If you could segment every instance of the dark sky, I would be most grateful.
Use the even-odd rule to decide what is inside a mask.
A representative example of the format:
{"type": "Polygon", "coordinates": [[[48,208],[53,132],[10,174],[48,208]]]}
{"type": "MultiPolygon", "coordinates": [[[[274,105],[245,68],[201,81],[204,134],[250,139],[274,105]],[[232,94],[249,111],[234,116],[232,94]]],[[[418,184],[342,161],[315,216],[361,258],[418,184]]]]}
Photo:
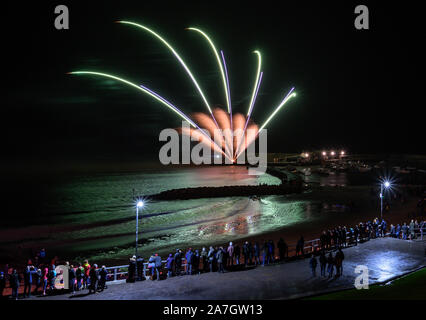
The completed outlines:
{"type": "Polygon", "coordinates": [[[255,74],[257,61],[252,51],[256,49],[262,51],[264,78],[252,118],[260,125],[293,85],[299,95],[268,126],[268,151],[273,152],[299,152],[306,148],[343,147],[353,152],[424,153],[424,120],[420,112],[425,103],[417,102],[416,75],[422,53],[418,14],[421,10],[406,2],[398,7],[361,1],[263,1],[259,2],[235,1],[201,1],[115,1],[107,4],[103,1],[60,1],[51,3],[38,1],[32,4],[6,5],[2,19],[2,70],[7,76],[3,85],[1,126],[3,142],[3,163],[51,163],[107,160],[123,162],[157,157],[160,145],[157,137],[162,129],[176,127],[181,123],[174,114],[151,98],[122,84],[95,77],[67,75],[69,71],[84,69],[112,73],[153,89],[189,113],[207,111],[190,79],[168,50],[149,34],[133,27],[114,23],[120,19],[138,22],[154,29],[172,44],[191,68],[211,104],[225,106],[225,99],[216,62],[206,42],[197,34],[183,29],[190,26],[199,27],[208,33],[226,56],[230,77],[234,112],[247,110],[255,74]],[[370,10],[370,30],[359,31],[354,28],[354,7],[359,4],[367,4],[370,10]],[[68,5],[70,13],[70,30],[54,29],[54,7],[60,4],[68,5]]]}

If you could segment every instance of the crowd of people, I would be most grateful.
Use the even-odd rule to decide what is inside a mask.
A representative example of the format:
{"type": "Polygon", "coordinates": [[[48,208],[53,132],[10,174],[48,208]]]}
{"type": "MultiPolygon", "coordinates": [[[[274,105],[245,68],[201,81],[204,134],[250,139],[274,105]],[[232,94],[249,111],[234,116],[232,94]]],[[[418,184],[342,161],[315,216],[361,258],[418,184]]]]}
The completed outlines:
{"type": "MultiPolygon", "coordinates": [[[[257,242],[245,241],[241,244],[231,242],[227,245],[204,247],[197,249],[190,248],[185,251],[178,249],[174,252],[169,254],[165,261],[157,254],[153,254],[147,262],[140,256],[134,256],[130,258],[127,275],[127,281],[132,282],[145,279],[158,280],[175,276],[194,275],[209,272],[217,272],[222,273],[250,266],[263,266],[278,262],[283,262],[289,259],[289,245],[281,238],[275,244],[272,240],[257,242]]],[[[426,221],[410,220],[412,222],[388,226],[385,220],[376,218],[372,221],[358,224],[352,227],[340,226],[324,230],[318,240],[306,246],[302,235],[295,245],[295,254],[291,257],[300,258],[310,257],[309,264],[313,277],[315,277],[319,259],[320,276],[326,277],[341,276],[343,272],[343,266],[344,254],[342,249],[375,238],[388,236],[405,240],[413,240],[424,235],[426,231],[426,221]]],[[[63,274],[57,275],[57,257],[47,263],[46,252],[43,248],[34,259],[37,263],[29,260],[25,269],[20,273],[14,268],[5,267],[5,271],[0,271],[0,296],[2,297],[8,279],[12,294],[12,298],[17,300],[22,279],[24,285],[23,298],[33,295],[46,295],[51,294],[59,287],[65,287],[63,274]]],[[[72,294],[82,290],[88,290],[89,294],[103,291],[106,287],[106,283],[110,274],[105,266],[98,268],[97,264],[90,265],[87,260],[75,265],[65,262],[65,268],[60,271],[68,273],[68,291],[72,294]]]]}
{"type": "Polygon", "coordinates": [[[15,267],[9,272],[10,268],[7,264],[4,271],[0,271],[0,297],[3,297],[3,292],[6,287],[6,280],[9,279],[9,286],[12,290],[11,294],[11,298],[17,300],[19,295],[19,290],[23,282],[24,289],[22,296],[24,298],[31,297],[31,295],[40,295],[45,296],[54,292],[59,287],[65,288],[64,279],[68,279],[68,290],[73,294],[80,290],[89,289],[89,294],[102,291],[106,288],[106,284],[108,273],[105,266],[98,268],[97,264],[90,265],[87,260],[74,266],[65,261],[65,268],[60,268],[58,273],[56,257],[49,262],[46,262],[45,249],[41,249],[41,255],[37,255],[38,259],[34,259],[39,263],[35,264],[30,258],[24,271],[20,274],[15,267]],[[68,277],[64,277],[64,272],[67,272],[68,277]]]}

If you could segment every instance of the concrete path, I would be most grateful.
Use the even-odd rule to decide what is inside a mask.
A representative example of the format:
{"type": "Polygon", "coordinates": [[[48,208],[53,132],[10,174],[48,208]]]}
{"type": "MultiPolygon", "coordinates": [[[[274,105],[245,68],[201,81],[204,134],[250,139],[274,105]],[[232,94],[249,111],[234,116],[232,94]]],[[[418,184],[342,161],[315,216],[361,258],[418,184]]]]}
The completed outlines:
{"type": "MultiPolygon", "coordinates": [[[[175,277],[170,279],[159,281],[145,281],[127,284],[110,285],[108,289],[101,293],[87,295],[86,291],[73,297],[67,294],[48,297],[37,297],[31,298],[40,300],[51,299],[69,299],[73,300],[88,299],[128,300],[141,299],[166,299],[187,300],[210,299],[290,299],[338,290],[353,288],[355,277],[359,275],[354,273],[356,265],[364,265],[368,267],[370,284],[386,281],[409,272],[426,265],[425,253],[426,241],[407,241],[390,238],[376,239],[343,250],[345,255],[343,276],[331,279],[319,277],[312,278],[309,267],[309,258],[296,261],[222,274],[210,273],[199,275],[175,277]]],[[[319,274],[319,265],[316,272],[319,274]]]]}

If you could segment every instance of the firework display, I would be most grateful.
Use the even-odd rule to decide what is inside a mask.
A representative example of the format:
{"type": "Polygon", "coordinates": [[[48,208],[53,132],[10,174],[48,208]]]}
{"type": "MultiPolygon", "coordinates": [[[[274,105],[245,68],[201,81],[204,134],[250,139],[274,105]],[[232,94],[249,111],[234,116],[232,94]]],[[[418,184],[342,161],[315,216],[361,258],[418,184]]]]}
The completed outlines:
{"type": "Polygon", "coordinates": [[[227,107],[227,113],[219,108],[212,109],[195,77],[187,65],[173,47],[161,36],[146,26],[134,22],[126,21],[117,21],[117,23],[126,24],[134,26],[148,32],[163,43],[173,54],[188,74],[200,95],[209,112],[210,117],[198,112],[192,116],[197,122],[197,123],[180,109],[158,94],[145,86],[136,84],[117,76],[101,72],[91,71],[77,71],[69,72],[69,74],[84,74],[105,77],[119,81],[137,89],[147,94],[176,113],[184,120],[190,123],[192,127],[190,130],[182,131],[182,134],[187,134],[210,146],[214,150],[222,154],[233,163],[247,148],[256,138],[260,131],[264,130],[266,126],[275,116],[282,107],[287,103],[289,99],[296,96],[293,87],[260,128],[254,123],[250,123],[254,107],[262,80],[263,76],[263,71],[261,71],[262,60],[261,53],[257,50],[254,51],[258,58],[258,65],[253,89],[248,109],[246,116],[238,113],[233,114],[228,71],[223,50],[220,51],[220,55],[213,42],[207,34],[198,28],[187,28],[187,30],[195,31],[203,36],[208,42],[216,58],[223,83],[227,107]],[[254,130],[255,134],[247,135],[247,130],[254,130]],[[215,142],[212,137],[219,139],[215,142]]]}

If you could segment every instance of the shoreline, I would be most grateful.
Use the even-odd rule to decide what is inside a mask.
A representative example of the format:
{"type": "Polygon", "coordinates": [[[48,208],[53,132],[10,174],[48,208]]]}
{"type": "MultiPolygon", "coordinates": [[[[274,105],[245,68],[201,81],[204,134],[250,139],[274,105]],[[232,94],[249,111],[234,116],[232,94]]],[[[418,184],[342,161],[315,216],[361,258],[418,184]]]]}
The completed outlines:
{"type": "MultiPolygon", "coordinates": [[[[369,186],[347,186],[345,187],[312,187],[310,191],[299,194],[292,194],[287,196],[290,201],[309,200],[314,202],[333,203],[347,203],[351,200],[360,201],[357,208],[350,212],[333,212],[331,216],[320,219],[315,219],[322,213],[314,213],[314,220],[309,222],[303,221],[281,227],[277,230],[273,230],[258,234],[243,236],[236,236],[232,242],[241,244],[245,241],[259,241],[272,239],[275,243],[282,237],[290,245],[298,240],[302,234],[306,241],[319,238],[322,231],[326,228],[331,228],[340,225],[352,226],[360,222],[365,222],[381,216],[379,210],[370,204],[371,199],[368,195],[369,186]]],[[[114,248],[123,249],[129,248],[129,244],[120,246],[107,246],[102,249],[89,250],[85,250],[78,255],[72,255],[66,256],[58,255],[60,259],[77,262],[84,257],[97,263],[112,266],[126,264],[128,263],[128,257],[124,257],[119,255],[115,258],[99,258],[105,253],[114,248]]],[[[384,216],[389,226],[393,223],[409,222],[407,213],[416,210],[416,201],[419,196],[411,195],[403,206],[400,202],[393,202],[391,211],[384,216]]],[[[31,228],[34,234],[34,238],[28,238],[30,243],[34,241],[34,246],[38,246],[36,234],[44,230],[49,230],[49,233],[54,232],[66,232],[80,227],[72,224],[71,225],[53,226],[42,226],[31,228]]],[[[23,254],[13,255],[13,259],[6,260],[9,265],[22,265],[22,261],[26,260],[23,254]]],[[[169,248],[164,248],[157,251],[163,258],[171,252],[169,248]]],[[[5,231],[7,234],[18,236],[19,229],[5,231]]],[[[66,241],[62,240],[58,245],[75,242],[78,247],[79,240],[72,240],[66,241]]],[[[223,241],[214,241],[205,245],[224,245],[223,241]]],[[[149,242],[150,238],[141,238],[140,243],[149,242]]],[[[54,249],[50,250],[46,244],[46,249],[51,252],[59,251],[54,249]]],[[[201,249],[203,245],[191,246],[201,249]]],[[[43,239],[49,240],[51,238],[48,237],[43,239]]],[[[27,243],[26,248],[31,247],[27,243]]],[[[192,245],[187,245],[186,249],[192,245]]],[[[184,249],[184,245],[179,248],[184,249]]]]}

